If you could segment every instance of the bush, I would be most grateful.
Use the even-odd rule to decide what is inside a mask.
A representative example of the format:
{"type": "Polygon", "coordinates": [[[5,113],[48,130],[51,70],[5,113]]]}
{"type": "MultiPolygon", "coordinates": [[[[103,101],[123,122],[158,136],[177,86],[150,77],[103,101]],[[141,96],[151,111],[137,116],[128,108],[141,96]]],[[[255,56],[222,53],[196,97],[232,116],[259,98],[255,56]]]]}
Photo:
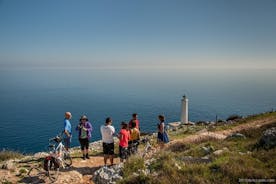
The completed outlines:
{"type": "Polygon", "coordinates": [[[190,145],[187,144],[182,142],[176,142],[176,143],[169,145],[169,147],[165,150],[169,150],[173,152],[182,152],[190,149],[190,145]]]}
{"type": "Polygon", "coordinates": [[[235,120],[242,119],[242,116],[235,114],[234,115],[230,115],[226,120],[227,121],[233,120],[231,121],[235,120]]]}
{"type": "Polygon", "coordinates": [[[5,151],[1,151],[0,154],[0,161],[4,161],[6,160],[18,158],[22,158],[23,156],[24,155],[18,152],[14,151],[3,150],[5,151]]]}
{"type": "Polygon", "coordinates": [[[124,177],[127,177],[133,174],[133,173],[137,173],[140,169],[141,170],[145,169],[144,159],[140,157],[134,155],[129,158],[125,164],[123,169],[123,173],[124,177]]]}

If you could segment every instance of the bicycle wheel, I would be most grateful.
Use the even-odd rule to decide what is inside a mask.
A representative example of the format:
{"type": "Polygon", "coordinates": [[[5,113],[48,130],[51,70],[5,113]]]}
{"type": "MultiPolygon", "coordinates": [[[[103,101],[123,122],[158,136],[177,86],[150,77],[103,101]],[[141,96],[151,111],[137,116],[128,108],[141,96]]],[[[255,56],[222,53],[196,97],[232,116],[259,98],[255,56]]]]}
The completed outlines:
{"type": "Polygon", "coordinates": [[[34,168],[31,168],[27,174],[26,181],[24,182],[29,183],[42,183],[46,182],[41,178],[43,172],[40,168],[36,167],[32,167],[34,168]]]}
{"type": "Polygon", "coordinates": [[[69,153],[65,152],[63,156],[63,160],[66,166],[68,167],[72,165],[72,159],[69,153]]]}
{"type": "Polygon", "coordinates": [[[49,160],[45,159],[44,164],[44,168],[46,168],[45,171],[46,169],[46,174],[52,182],[56,181],[58,177],[59,172],[59,168],[58,163],[55,162],[55,158],[53,158],[49,160]]]}
{"type": "Polygon", "coordinates": [[[148,153],[151,148],[151,146],[149,142],[146,142],[146,146],[145,144],[144,150],[142,154],[142,158],[145,158],[146,157],[148,153]]]}

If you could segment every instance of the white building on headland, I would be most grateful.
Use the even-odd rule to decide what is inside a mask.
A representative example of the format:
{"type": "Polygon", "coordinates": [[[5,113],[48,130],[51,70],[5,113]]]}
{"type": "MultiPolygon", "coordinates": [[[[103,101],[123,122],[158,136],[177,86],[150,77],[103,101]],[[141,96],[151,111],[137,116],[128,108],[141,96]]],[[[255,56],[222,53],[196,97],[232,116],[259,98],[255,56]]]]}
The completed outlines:
{"type": "Polygon", "coordinates": [[[187,124],[189,123],[188,118],[188,100],[186,96],[184,95],[181,101],[181,113],[180,122],[183,124],[187,124]]]}
{"type": "Polygon", "coordinates": [[[180,122],[173,122],[169,123],[169,127],[170,126],[174,128],[176,128],[182,124],[187,125],[194,125],[194,123],[189,121],[188,116],[188,98],[184,95],[181,101],[181,111],[180,122]]]}

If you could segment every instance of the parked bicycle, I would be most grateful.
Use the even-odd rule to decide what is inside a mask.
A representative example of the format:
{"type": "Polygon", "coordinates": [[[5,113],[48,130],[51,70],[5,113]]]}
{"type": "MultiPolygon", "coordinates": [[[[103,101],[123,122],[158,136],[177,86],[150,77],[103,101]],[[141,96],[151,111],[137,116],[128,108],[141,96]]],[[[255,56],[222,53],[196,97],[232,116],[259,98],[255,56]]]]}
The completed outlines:
{"type": "Polygon", "coordinates": [[[143,157],[143,158],[156,151],[156,148],[153,147],[150,142],[151,142],[151,139],[148,137],[152,135],[151,134],[147,136],[136,142],[134,142],[129,146],[128,151],[129,155],[136,154],[137,154],[142,157],[143,157]],[[144,144],[144,148],[142,149],[138,149],[138,145],[141,145],[139,144],[144,144]]]}
{"type": "Polygon", "coordinates": [[[143,150],[141,154],[142,157],[144,158],[146,156],[151,152],[149,151],[154,151],[155,149],[150,143],[150,139],[147,137],[146,137],[140,141],[142,142],[140,143],[144,143],[145,145],[143,150]]]}
{"type": "MultiPolygon", "coordinates": [[[[43,167],[46,172],[46,176],[53,182],[56,181],[59,173],[59,169],[62,168],[66,168],[72,165],[72,159],[69,152],[66,150],[64,145],[62,142],[62,134],[60,134],[53,138],[49,139],[49,143],[48,147],[49,151],[49,155],[45,157],[43,163],[43,167]]],[[[38,167],[34,167],[33,169],[32,167],[28,173],[29,178],[30,177],[34,177],[34,175],[38,175],[36,176],[42,175],[38,167]]]]}
{"type": "Polygon", "coordinates": [[[129,142],[128,153],[130,155],[136,154],[138,151],[138,145],[140,144],[140,140],[136,140],[138,141],[133,141],[129,142]]]}

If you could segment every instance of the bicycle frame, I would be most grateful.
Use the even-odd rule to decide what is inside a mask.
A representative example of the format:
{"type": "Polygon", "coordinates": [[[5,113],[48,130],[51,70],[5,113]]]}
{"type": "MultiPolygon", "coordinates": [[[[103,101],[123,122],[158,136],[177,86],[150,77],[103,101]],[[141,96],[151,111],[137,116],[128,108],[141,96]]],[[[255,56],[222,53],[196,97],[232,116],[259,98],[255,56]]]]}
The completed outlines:
{"type": "MultiPolygon", "coordinates": [[[[55,158],[59,160],[62,167],[65,168],[64,161],[64,154],[69,155],[69,153],[65,148],[65,147],[62,142],[61,140],[57,140],[62,136],[57,136],[57,137],[50,139],[49,140],[50,143],[54,142],[53,143],[55,144],[49,144],[49,148],[50,147],[53,149],[51,150],[50,151],[50,155],[48,157],[48,161],[49,159],[50,161],[51,157],[55,158]],[[56,144],[56,143],[58,143],[57,147],[56,144]]],[[[46,158],[47,160],[47,157],[46,158]]]]}

